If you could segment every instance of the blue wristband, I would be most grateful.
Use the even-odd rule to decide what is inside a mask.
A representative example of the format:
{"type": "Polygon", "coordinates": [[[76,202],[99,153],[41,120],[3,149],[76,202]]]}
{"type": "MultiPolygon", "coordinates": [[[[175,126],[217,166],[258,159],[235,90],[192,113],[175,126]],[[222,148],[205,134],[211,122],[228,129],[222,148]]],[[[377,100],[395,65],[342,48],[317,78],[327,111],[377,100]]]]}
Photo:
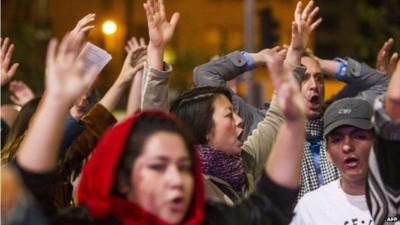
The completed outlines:
{"type": "Polygon", "coordinates": [[[346,75],[348,62],[347,60],[340,58],[335,58],[336,61],[339,62],[339,66],[336,71],[334,75],[335,79],[336,78],[344,77],[346,75]]]}
{"type": "Polygon", "coordinates": [[[256,67],[254,63],[254,59],[252,57],[248,52],[243,51],[241,52],[244,57],[245,57],[246,61],[246,71],[252,70],[256,67]]]}

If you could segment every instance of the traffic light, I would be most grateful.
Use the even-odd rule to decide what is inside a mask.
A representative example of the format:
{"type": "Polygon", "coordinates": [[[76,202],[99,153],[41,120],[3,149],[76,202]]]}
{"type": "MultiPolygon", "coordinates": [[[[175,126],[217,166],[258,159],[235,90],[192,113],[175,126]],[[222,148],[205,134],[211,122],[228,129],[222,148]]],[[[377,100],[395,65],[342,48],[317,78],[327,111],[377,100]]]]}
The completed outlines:
{"type": "Polygon", "coordinates": [[[276,45],[280,37],[278,30],[279,26],[279,22],[273,16],[270,9],[264,9],[262,10],[261,10],[259,16],[260,14],[261,36],[261,47],[262,49],[266,48],[270,48],[276,45]]]}

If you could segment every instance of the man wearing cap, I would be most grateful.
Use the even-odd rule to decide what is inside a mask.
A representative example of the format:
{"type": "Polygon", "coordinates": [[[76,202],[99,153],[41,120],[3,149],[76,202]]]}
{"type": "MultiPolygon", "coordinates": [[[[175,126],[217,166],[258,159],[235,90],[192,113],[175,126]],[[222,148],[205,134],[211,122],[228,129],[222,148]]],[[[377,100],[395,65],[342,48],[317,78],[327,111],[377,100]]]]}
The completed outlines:
{"type": "Polygon", "coordinates": [[[295,216],[291,224],[355,224],[364,224],[369,225],[374,223],[369,212],[365,195],[366,183],[368,167],[368,160],[370,152],[374,139],[374,133],[371,119],[373,112],[371,105],[367,101],[357,98],[346,98],[337,101],[328,107],[324,115],[324,136],[326,140],[328,155],[330,159],[340,172],[340,178],[314,191],[308,193],[300,199],[295,209],[295,216]]]}

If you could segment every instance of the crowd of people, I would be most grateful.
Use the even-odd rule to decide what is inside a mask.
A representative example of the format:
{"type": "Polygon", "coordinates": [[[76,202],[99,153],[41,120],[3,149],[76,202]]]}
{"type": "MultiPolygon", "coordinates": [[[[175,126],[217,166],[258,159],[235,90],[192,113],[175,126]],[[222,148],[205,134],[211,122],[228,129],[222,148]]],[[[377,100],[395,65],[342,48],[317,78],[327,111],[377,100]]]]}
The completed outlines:
{"type": "Polygon", "coordinates": [[[45,70],[45,89],[42,96],[35,96],[27,84],[12,79],[20,64],[12,62],[14,46],[9,38],[1,38],[1,87],[8,86],[13,105],[1,105],[1,190],[1,222],[5,224],[200,224],[369,224],[400,224],[400,62],[398,53],[391,54],[394,39],[390,38],[378,53],[375,68],[351,58],[322,59],[307,48],[310,37],[317,29],[322,20],[318,15],[319,9],[313,1],[296,4],[291,30],[291,42],[287,45],[261,50],[254,53],[238,50],[194,68],[193,73],[194,86],[169,103],[169,75],[173,68],[163,60],[165,46],[170,42],[180,18],[179,12],[170,17],[165,12],[164,0],[147,0],[144,4],[148,27],[149,41],[132,36],[125,46],[126,56],[120,74],[102,98],[92,87],[98,73],[95,65],[87,68],[84,49],[95,15],[89,14],[81,19],[73,30],[67,32],[60,42],[53,38],[48,45],[45,70]],[[272,100],[263,108],[257,108],[249,104],[227,85],[229,81],[254,68],[263,68],[270,76],[274,90],[272,100]],[[332,98],[325,102],[324,87],[326,77],[344,82],[346,86],[332,98]],[[128,94],[126,118],[119,122],[112,114],[121,96],[128,94]]]}

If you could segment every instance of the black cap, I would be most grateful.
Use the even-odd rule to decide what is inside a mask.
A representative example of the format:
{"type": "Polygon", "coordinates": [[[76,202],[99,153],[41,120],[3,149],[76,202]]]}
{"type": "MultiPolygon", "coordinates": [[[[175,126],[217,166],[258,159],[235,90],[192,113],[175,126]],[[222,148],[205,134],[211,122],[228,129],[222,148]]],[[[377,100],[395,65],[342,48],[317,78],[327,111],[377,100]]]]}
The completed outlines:
{"type": "Polygon", "coordinates": [[[366,101],[359,98],[346,98],[334,102],[328,107],[324,114],[324,137],[328,134],[333,130],[338,127],[346,125],[353,126],[358,128],[367,130],[373,127],[371,119],[373,112],[371,105],[366,101]]]}

